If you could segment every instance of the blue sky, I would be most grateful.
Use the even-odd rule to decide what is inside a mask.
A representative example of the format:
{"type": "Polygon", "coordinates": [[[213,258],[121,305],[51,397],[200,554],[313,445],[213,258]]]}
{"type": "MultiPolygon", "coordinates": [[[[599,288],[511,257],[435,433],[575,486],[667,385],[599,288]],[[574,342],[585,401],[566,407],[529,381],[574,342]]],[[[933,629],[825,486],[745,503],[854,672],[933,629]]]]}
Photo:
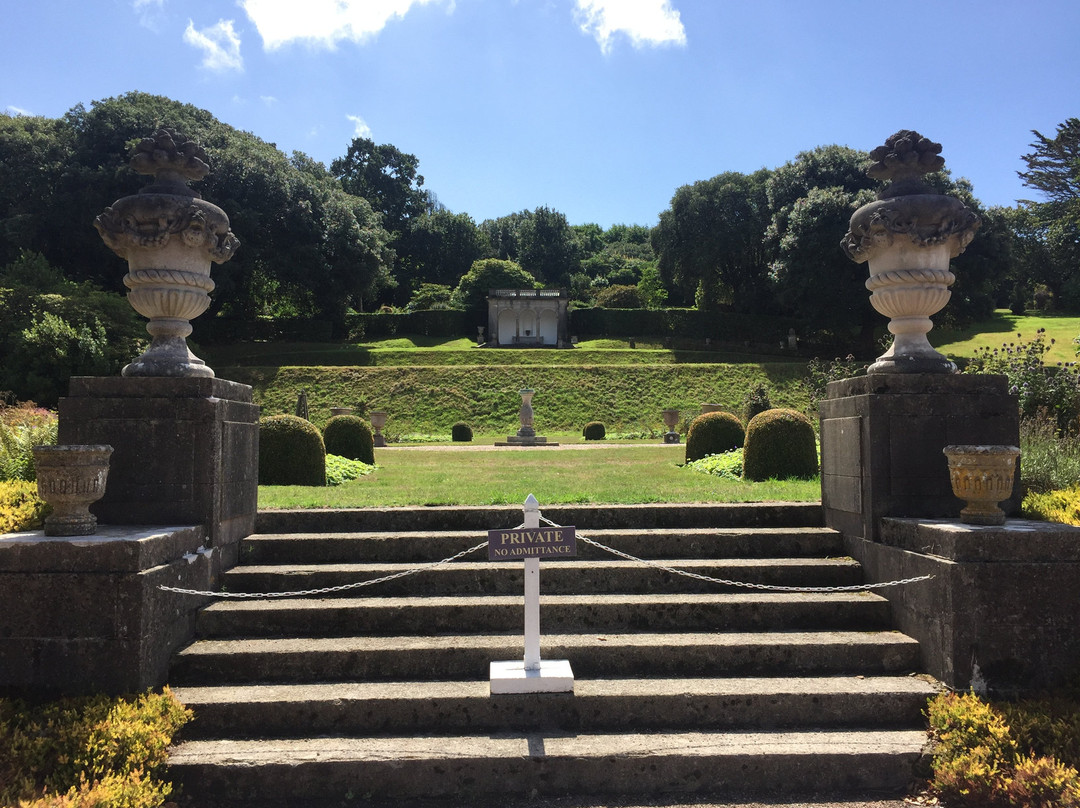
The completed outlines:
{"type": "Polygon", "coordinates": [[[731,170],[747,172],[782,165],[803,150],[833,142],[870,150],[900,128],[912,128],[940,143],[953,176],[968,177],[983,203],[1007,205],[1033,194],[1016,178],[1035,129],[1051,136],[1060,122],[1080,114],[1080,2],[1073,0],[850,2],[843,0],[487,0],[185,0],[43,0],[6,4],[0,58],[0,111],[57,117],[72,107],[138,89],[208,108],[220,120],[274,143],[288,154],[298,149],[329,165],[358,133],[417,155],[426,186],[449,208],[481,220],[543,205],[565,212],[571,223],[653,225],[679,186],[731,170]]]}

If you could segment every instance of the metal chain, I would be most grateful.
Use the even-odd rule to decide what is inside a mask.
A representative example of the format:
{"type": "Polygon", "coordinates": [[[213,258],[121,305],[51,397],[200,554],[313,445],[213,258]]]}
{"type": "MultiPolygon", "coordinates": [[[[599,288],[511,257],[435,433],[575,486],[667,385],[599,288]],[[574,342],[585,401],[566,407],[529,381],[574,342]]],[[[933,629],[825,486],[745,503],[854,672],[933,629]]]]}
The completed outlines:
{"type": "MultiPolygon", "coordinates": [[[[642,559],[610,547],[577,533],[577,538],[584,542],[621,558],[673,574],[712,583],[740,588],[793,593],[815,593],[858,592],[909,584],[931,579],[933,575],[925,575],[901,580],[849,586],[796,587],[729,580],[704,575],[672,567],[650,560],[642,559]]],[[[564,527],[540,515],[540,520],[552,527],[564,527]]]]}
{"type": "Polygon", "coordinates": [[[327,594],[359,588],[386,582],[438,567],[461,558],[487,546],[489,542],[485,541],[442,560],[377,578],[347,584],[308,590],[284,592],[260,593],[209,591],[187,589],[158,585],[160,590],[182,594],[214,597],[228,599],[257,599],[297,597],[327,594]]]}

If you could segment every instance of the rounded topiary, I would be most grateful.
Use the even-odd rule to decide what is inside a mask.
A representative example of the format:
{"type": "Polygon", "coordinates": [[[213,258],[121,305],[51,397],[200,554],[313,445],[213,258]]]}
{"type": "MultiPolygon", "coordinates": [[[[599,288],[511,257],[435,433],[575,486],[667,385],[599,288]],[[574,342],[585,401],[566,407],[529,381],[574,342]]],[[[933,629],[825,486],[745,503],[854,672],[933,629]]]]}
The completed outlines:
{"type": "Polygon", "coordinates": [[[452,441],[457,442],[470,442],[473,438],[473,433],[471,427],[467,424],[463,422],[458,422],[452,425],[451,433],[452,441]]]}
{"type": "Polygon", "coordinates": [[[593,421],[586,424],[583,430],[583,436],[585,440],[603,440],[606,436],[606,430],[604,424],[598,421],[593,421]]]}
{"type": "Polygon", "coordinates": [[[373,434],[371,428],[365,420],[355,415],[338,415],[331,418],[326,424],[323,431],[325,446],[328,453],[374,465],[373,434]]]}
{"type": "Polygon", "coordinates": [[[806,478],[815,476],[818,471],[818,462],[815,433],[812,422],[804,413],[789,409],[770,409],[755,416],[747,426],[745,440],[743,463],[743,475],[745,479],[758,481],[767,479],[806,478]]]}
{"type": "Polygon", "coordinates": [[[722,411],[714,411],[697,416],[690,424],[686,439],[686,463],[711,455],[724,453],[743,446],[744,438],[744,429],[742,423],[736,415],[722,411]]]}
{"type": "Polygon", "coordinates": [[[258,482],[265,485],[301,485],[322,486],[326,485],[325,466],[325,448],[322,436],[317,428],[308,421],[293,415],[277,415],[261,418],[259,422],[259,459],[258,482]]]}

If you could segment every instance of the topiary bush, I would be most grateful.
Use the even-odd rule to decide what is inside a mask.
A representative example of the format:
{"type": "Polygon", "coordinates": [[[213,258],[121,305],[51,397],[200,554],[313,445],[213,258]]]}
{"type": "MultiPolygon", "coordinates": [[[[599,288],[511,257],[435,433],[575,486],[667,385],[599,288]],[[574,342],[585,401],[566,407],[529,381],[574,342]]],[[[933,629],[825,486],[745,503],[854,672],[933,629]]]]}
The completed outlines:
{"type": "Polygon", "coordinates": [[[463,422],[458,422],[452,425],[451,433],[452,441],[457,442],[470,442],[473,438],[473,433],[471,427],[467,424],[463,422]]]}
{"type": "Polygon", "coordinates": [[[716,411],[697,416],[690,424],[686,440],[686,462],[691,462],[710,455],[719,454],[743,447],[745,434],[742,422],[735,414],[722,411],[716,411]]]}
{"type": "Polygon", "coordinates": [[[790,409],[771,409],[757,415],[749,423],[746,430],[743,463],[743,475],[745,479],[758,481],[770,479],[807,478],[815,476],[818,471],[818,460],[815,434],[812,422],[805,414],[790,409]]]}
{"type": "Polygon", "coordinates": [[[745,395],[742,402],[743,406],[743,415],[744,423],[749,424],[753,417],[760,413],[773,408],[766,385],[759,383],[745,395]]]}
{"type": "Polygon", "coordinates": [[[606,430],[604,424],[598,421],[593,421],[586,424],[583,430],[583,438],[588,441],[593,440],[604,440],[606,436],[606,430]]]}
{"type": "Polygon", "coordinates": [[[323,431],[323,438],[326,452],[332,454],[374,465],[373,434],[371,428],[366,421],[356,415],[339,415],[331,418],[326,424],[323,431]]]}
{"type": "Polygon", "coordinates": [[[326,485],[325,460],[325,447],[322,436],[312,423],[293,415],[277,415],[261,418],[259,422],[259,483],[263,485],[299,485],[322,486],[326,485]]]}

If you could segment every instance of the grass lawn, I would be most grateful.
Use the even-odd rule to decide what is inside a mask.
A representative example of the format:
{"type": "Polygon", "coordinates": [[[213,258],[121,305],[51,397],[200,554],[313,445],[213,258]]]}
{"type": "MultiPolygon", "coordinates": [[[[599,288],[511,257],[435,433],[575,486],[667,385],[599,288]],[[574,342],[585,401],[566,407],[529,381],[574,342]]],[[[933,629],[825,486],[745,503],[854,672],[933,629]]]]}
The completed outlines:
{"type": "Polygon", "coordinates": [[[1018,316],[1007,310],[996,310],[993,319],[973,324],[970,328],[958,331],[932,330],[929,335],[930,342],[938,350],[951,358],[971,358],[979,348],[1000,348],[1003,343],[1016,342],[1018,332],[1026,342],[1034,337],[1038,329],[1045,328],[1047,338],[1056,340],[1044,358],[1048,364],[1076,361],[1076,346],[1072,340],[1080,335],[1080,317],[1073,315],[1042,314],[1018,316]]]}
{"type": "Polygon", "coordinates": [[[770,481],[758,483],[733,481],[681,468],[685,447],[653,444],[578,448],[394,448],[376,449],[377,471],[363,478],[335,487],[259,486],[259,508],[340,508],[417,505],[477,505],[522,503],[531,492],[541,504],[624,504],[672,502],[816,501],[821,497],[819,480],[770,481]]]}

